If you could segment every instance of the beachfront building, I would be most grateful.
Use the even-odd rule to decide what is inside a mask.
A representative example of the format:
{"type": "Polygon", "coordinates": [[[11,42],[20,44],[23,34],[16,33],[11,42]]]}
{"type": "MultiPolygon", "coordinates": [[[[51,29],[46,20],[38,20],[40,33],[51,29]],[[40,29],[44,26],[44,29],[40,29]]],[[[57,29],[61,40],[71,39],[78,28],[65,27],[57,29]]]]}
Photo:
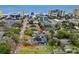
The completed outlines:
{"type": "Polygon", "coordinates": [[[65,12],[62,10],[57,9],[55,10],[50,10],[48,11],[48,15],[55,18],[60,17],[61,17],[65,16],[65,12]]]}
{"type": "Polygon", "coordinates": [[[73,10],[73,13],[76,18],[79,18],[79,8],[77,8],[73,10]]]}

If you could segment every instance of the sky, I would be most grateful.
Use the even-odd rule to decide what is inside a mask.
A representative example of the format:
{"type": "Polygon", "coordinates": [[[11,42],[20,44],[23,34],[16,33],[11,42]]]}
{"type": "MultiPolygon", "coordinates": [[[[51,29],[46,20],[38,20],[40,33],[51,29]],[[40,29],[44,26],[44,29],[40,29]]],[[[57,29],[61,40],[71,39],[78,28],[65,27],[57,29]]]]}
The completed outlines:
{"type": "Polygon", "coordinates": [[[74,8],[79,8],[79,5],[0,5],[0,11],[1,11],[6,14],[10,12],[12,12],[16,13],[20,11],[24,11],[28,13],[33,12],[38,13],[40,12],[47,13],[49,9],[50,10],[58,9],[63,10],[67,13],[71,13],[72,12],[74,8]]]}

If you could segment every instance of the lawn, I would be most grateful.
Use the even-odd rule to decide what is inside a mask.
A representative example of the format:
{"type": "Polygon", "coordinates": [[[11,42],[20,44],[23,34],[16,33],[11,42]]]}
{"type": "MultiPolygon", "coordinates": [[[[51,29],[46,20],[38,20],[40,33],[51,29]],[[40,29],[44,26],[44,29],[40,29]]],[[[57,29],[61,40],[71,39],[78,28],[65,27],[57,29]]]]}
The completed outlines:
{"type": "Polygon", "coordinates": [[[45,45],[41,46],[29,47],[20,48],[19,53],[20,54],[44,54],[51,53],[53,51],[53,47],[52,46],[45,45]]]}

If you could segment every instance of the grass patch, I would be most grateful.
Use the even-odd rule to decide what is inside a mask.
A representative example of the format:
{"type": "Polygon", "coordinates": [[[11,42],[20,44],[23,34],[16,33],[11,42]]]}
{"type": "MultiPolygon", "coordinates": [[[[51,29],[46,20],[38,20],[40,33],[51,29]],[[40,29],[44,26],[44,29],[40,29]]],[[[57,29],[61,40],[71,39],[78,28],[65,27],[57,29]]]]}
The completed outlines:
{"type": "Polygon", "coordinates": [[[19,51],[20,54],[45,54],[49,53],[53,51],[53,47],[51,46],[45,45],[43,46],[38,46],[38,48],[21,48],[19,51]]]}

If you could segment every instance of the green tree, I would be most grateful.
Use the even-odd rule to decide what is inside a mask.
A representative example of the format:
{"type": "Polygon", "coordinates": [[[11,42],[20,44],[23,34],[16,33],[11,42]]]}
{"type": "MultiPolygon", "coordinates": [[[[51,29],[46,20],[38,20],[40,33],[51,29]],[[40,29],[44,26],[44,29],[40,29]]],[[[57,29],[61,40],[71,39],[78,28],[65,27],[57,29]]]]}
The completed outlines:
{"type": "Polygon", "coordinates": [[[21,22],[17,22],[12,25],[14,27],[19,27],[19,29],[22,25],[22,23],[21,22]]]}
{"type": "Polygon", "coordinates": [[[53,37],[54,33],[54,30],[52,28],[49,32],[51,33],[51,37],[53,37]]]}
{"type": "Polygon", "coordinates": [[[5,43],[1,43],[0,46],[0,54],[9,54],[10,52],[10,47],[9,49],[5,43]]]}
{"type": "Polygon", "coordinates": [[[0,28],[2,25],[3,27],[5,23],[3,22],[4,21],[0,22],[0,28]]]}
{"type": "Polygon", "coordinates": [[[24,31],[25,35],[31,35],[32,34],[32,30],[28,28],[26,28],[25,33],[24,31]]]}
{"type": "Polygon", "coordinates": [[[33,24],[33,20],[30,20],[29,23],[32,24],[33,24]]]}
{"type": "Polygon", "coordinates": [[[65,29],[61,29],[57,31],[57,38],[61,39],[65,38],[69,38],[70,36],[70,32],[65,29]]]}
{"type": "Polygon", "coordinates": [[[14,33],[13,38],[14,41],[17,45],[19,42],[19,35],[15,34],[14,33]]]}
{"type": "Polygon", "coordinates": [[[58,22],[55,26],[55,30],[59,30],[61,28],[61,24],[59,23],[58,22]]]}
{"type": "Polygon", "coordinates": [[[79,35],[73,35],[71,38],[72,44],[78,47],[79,47],[79,35]]]}
{"type": "Polygon", "coordinates": [[[74,29],[75,24],[71,22],[67,21],[63,21],[62,23],[62,27],[63,27],[67,29],[74,29]]]}
{"type": "Polygon", "coordinates": [[[16,34],[19,34],[20,30],[20,28],[11,28],[10,31],[16,34]]]}
{"type": "Polygon", "coordinates": [[[55,45],[56,42],[52,39],[49,39],[48,44],[51,46],[55,45]]]}

